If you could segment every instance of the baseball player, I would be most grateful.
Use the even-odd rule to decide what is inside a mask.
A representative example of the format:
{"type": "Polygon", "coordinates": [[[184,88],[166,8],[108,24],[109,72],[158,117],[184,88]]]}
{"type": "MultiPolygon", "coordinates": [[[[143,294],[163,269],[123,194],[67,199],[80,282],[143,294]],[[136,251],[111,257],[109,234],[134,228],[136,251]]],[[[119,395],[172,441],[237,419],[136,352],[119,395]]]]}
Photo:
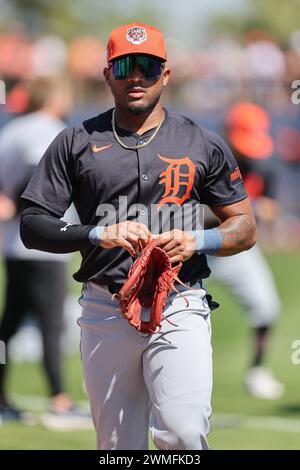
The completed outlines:
{"type": "MultiPolygon", "coordinates": [[[[284,386],[275,378],[270,370],[264,366],[264,361],[269,344],[272,327],[280,312],[280,301],[272,273],[257,244],[252,249],[228,258],[210,257],[209,262],[213,277],[223,282],[230,290],[240,304],[244,307],[248,322],[254,331],[254,355],[251,366],[247,371],[244,382],[248,392],[256,398],[277,399],[284,393],[284,386]]],[[[252,199],[255,213],[257,219],[266,223],[272,222],[278,214],[278,205],[275,200],[276,174],[274,170],[274,162],[271,158],[273,151],[273,142],[269,132],[271,123],[268,113],[259,105],[247,102],[241,102],[232,106],[228,111],[225,117],[225,132],[240,169],[248,195],[252,199]]],[[[219,225],[215,217],[210,215],[207,219],[206,227],[211,227],[219,225]]]]}
{"type": "Polygon", "coordinates": [[[212,387],[212,361],[210,315],[210,300],[202,286],[202,279],[209,275],[205,253],[227,256],[249,249],[255,244],[256,228],[251,206],[240,177],[232,178],[238,171],[236,161],[221,138],[187,118],[173,116],[163,106],[162,95],[170,76],[163,34],[154,27],[139,23],[132,23],[113,30],[109,37],[104,78],[113,95],[115,107],[70,129],[63,131],[48,148],[23,195],[25,203],[21,223],[21,236],[26,247],[55,252],[70,252],[80,250],[82,258],[81,268],[73,275],[76,280],[83,283],[81,302],[82,314],[78,321],[81,328],[81,351],[85,382],[97,436],[97,449],[147,449],[149,425],[155,445],[160,449],[207,449],[212,387]],[[178,276],[187,285],[178,292],[174,291],[168,297],[160,330],[150,335],[141,334],[126,321],[118,309],[118,300],[111,295],[119,291],[125,281],[138,249],[159,233],[159,246],[165,250],[173,264],[184,262],[178,276]],[[191,208],[193,224],[189,230],[174,225],[174,217],[169,217],[170,229],[166,229],[165,221],[156,225],[157,219],[170,207],[191,208]],[[207,203],[222,222],[218,228],[203,230],[197,226],[197,210],[201,203],[207,203]],[[70,225],[61,219],[72,201],[75,205],[82,225],[70,225]],[[120,196],[125,197],[126,205],[121,205],[120,196]]]}
{"type": "MultiPolygon", "coordinates": [[[[3,234],[2,251],[6,277],[3,312],[0,323],[0,339],[7,344],[19,329],[27,315],[31,314],[38,322],[43,344],[43,363],[50,391],[50,410],[42,417],[45,425],[60,429],[72,426],[86,427],[89,418],[84,411],[78,408],[71,397],[65,392],[63,381],[61,337],[63,330],[63,307],[67,288],[66,277],[66,266],[69,256],[26,249],[22,243],[19,232],[20,216],[19,199],[42,155],[57,134],[65,128],[65,124],[62,120],[72,109],[72,95],[68,81],[54,76],[44,76],[32,80],[28,86],[28,113],[11,121],[2,128],[0,134],[0,220],[6,220],[0,227],[3,234]]],[[[0,366],[0,422],[21,421],[25,414],[12,405],[7,392],[7,374],[9,367],[9,363],[0,366]]]]}

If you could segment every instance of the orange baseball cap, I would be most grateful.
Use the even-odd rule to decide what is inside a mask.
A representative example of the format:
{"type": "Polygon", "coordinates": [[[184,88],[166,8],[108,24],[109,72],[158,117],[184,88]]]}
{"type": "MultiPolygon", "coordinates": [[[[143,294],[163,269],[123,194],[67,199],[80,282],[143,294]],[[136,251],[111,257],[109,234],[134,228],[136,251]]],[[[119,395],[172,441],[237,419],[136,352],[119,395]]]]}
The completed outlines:
{"type": "Polygon", "coordinates": [[[225,119],[225,123],[228,136],[231,145],[241,154],[247,157],[255,159],[262,159],[270,157],[272,155],[274,146],[272,138],[269,132],[271,124],[270,118],[267,112],[261,107],[255,104],[248,102],[241,102],[230,108],[225,119]]]}
{"type": "Polygon", "coordinates": [[[120,27],[113,30],[110,34],[107,46],[107,61],[109,62],[121,56],[131,54],[148,54],[159,58],[163,61],[167,61],[167,53],[163,35],[160,30],[152,26],[140,23],[132,23],[120,27]]]}

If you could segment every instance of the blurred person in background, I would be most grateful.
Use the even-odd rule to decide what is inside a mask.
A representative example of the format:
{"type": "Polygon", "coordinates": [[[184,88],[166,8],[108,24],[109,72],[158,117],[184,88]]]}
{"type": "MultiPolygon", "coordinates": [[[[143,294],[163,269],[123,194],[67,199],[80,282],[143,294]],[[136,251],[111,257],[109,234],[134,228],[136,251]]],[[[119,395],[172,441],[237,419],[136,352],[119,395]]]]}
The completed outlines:
{"type": "MultiPolygon", "coordinates": [[[[244,383],[248,392],[254,397],[268,399],[277,399],[281,397],[284,391],[284,386],[275,378],[270,370],[263,365],[269,346],[270,335],[272,327],[280,312],[281,306],[273,275],[260,249],[257,244],[249,250],[230,257],[209,257],[209,264],[212,271],[212,278],[219,280],[231,291],[235,298],[245,310],[249,324],[254,329],[254,353],[250,367],[245,376],[244,383]]],[[[225,117],[225,134],[239,166],[231,176],[232,182],[242,174],[245,187],[252,202],[258,223],[262,222],[269,223],[277,218],[279,210],[275,195],[277,177],[273,159],[273,142],[269,132],[271,123],[268,113],[261,107],[252,103],[242,102],[232,106],[228,111],[225,117]]],[[[217,226],[219,222],[207,208],[206,213],[206,228],[217,226]]]]}
{"type": "MultiPolygon", "coordinates": [[[[66,275],[67,255],[58,255],[26,249],[20,239],[19,230],[20,196],[27,184],[35,168],[49,144],[65,126],[62,119],[68,115],[73,105],[73,96],[69,81],[63,77],[47,76],[34,79],[28,86],[28,113],[11,121],[0,130],[0,218],[2,222],[3,235],[2,246],[6,278],[4,307],[0,324],[0,338],[6,345],[22,324],[27,314],[34,316],[37,321],[41,332],[43,345],[43,363],[49,384],[51,399],[49,412],[43,416],[44,424],[51,428],[65,428],[84,427],[90,419],[88,415],[76,405],[71,397],[64,391],[62,376],[62,358],[61,340],[63,329],[63,307],[67,290],[66,275]]],[[[24,414],[10,403],[5,388],[8,365],[0,365],[0,421],[21,421],[24,414]]]]}

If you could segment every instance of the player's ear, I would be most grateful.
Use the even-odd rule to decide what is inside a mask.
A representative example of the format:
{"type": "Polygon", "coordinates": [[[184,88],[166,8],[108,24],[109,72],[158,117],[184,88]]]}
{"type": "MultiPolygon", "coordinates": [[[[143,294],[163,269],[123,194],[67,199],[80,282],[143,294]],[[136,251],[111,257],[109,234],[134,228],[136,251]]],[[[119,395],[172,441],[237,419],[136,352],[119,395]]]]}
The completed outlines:
{"type": "Polygon", "coordinates": [[[168,83],[170,76],[171,71],[169,67],[164,67],[163,74],[163,86],[166,87],[168,83]]]}
{"type": "Polygon", "coordinates": [[[109,87],[110,85],[110,72],[108,67],[105,67],[103,71],[103,75],[105,80],[109,87]]]}

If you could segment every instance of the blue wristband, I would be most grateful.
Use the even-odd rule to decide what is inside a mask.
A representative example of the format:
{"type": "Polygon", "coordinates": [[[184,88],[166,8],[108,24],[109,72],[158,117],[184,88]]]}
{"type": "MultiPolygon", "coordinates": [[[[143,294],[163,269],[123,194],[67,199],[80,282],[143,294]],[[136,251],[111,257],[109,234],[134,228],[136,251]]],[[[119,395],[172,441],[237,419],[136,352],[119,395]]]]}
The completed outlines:
{"type": "Polygon", "coordinates": [[[205,230],[196,230],[192,231],[192,232],[196,239],[196,249],[195,251],[199,254],[203,253],[206,254],[211,255],[219,251],[222,246],[223,238],[219,229],[217,227],[213,229],[205,230]]]}
{"type": "Polygon", "coordinates": [[[99,243],[101,240],[102,234],[104,230],[105,227],[101,226],[97,226],[90,230],[90,231],[88,235],[89,237],[90,242],[95,245],[99,245],[99,243]]]}

